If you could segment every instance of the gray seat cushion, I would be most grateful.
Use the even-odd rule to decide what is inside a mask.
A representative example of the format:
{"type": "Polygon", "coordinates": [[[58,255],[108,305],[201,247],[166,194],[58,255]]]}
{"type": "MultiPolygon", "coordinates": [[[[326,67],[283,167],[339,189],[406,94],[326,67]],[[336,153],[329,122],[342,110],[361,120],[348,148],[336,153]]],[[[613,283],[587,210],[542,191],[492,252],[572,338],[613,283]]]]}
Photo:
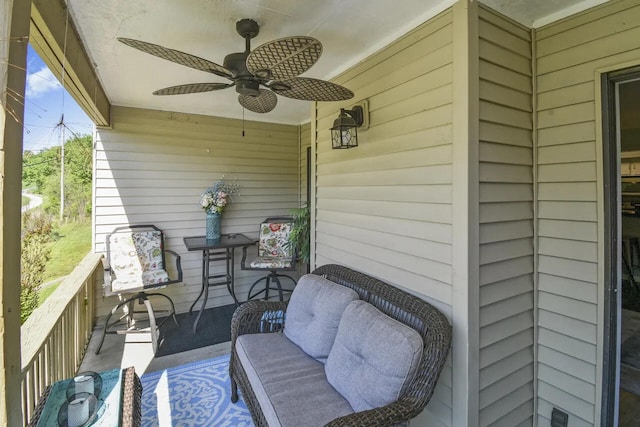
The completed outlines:
{"type": "Polygon", "coordinates": [[[357,293],[351,289],[335,283],[317,275],[307,274],[300,278],[292,294],[287,308],[284,332],[288,338],[310,356],[324,363],[333,345],[343,311],[350,302],[358,299],[357,293]]]}
{"type": "Polygon", "coordinates": [[[370,304],[360,300],[350,303],[343,313],[334,345],[327,359],[325,369],[328,381],[341,395],[345,397],[356,412],[383,406],[397,400],[406,385],[412,380],[422,356],[423,342],[418,332],[384,314],[370,304]]]}
{"type": "Polygon", "coordinates": [[[323,426],[335,418],[353,413],[349,404],[327,381],[323,364],[305,354],[301,349],[290,341],[282,333],[264,333],[239,336],[235,346],[238,357],[247,375],[262,411],[270,427],[301,427],[323,426]]]}

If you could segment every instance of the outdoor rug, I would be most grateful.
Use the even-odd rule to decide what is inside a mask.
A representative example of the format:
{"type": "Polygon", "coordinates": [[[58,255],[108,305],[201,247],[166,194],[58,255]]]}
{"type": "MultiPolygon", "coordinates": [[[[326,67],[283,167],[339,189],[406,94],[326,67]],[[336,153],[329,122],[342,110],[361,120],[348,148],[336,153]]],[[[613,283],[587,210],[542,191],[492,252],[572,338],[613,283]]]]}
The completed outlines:
{"type": "MultiPolygon", "coordinates": [[[[160,329],[159,336],[159,345],[156,353],[156,357],[164,356],[174,354],[207,346],[230,341],[230,332],[231,318],[236,308],[235,304],[206,309],[203,313],[199,321],[196,334],[193,333],[193,325],[198,313],[197,309],[190,315],[187,313],[177,314],[178,327],[172,319],[165,322],[160,329]]],[[[162,321],[162,319],[158,319],[158,323],[162,321]]]]}
{"type": "Polygon", "coordinates": [[[254,427],[249,412],[241,397],[235,405],[230,400],[230,380],[228,374],[229,354],[215,358],[204,360],[142,375],[141,380],[143,388],[142,399],[142,420],[141,427],[254,427]]]}

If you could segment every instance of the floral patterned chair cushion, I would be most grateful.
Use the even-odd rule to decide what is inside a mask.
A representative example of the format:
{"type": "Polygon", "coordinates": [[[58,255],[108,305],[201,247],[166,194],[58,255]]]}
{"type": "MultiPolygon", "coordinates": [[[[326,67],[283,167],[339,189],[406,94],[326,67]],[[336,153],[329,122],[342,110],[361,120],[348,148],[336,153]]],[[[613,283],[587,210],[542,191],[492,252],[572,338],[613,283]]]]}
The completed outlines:
{"type": "Polygon", "coordinates": [[[138,232],[114,233],[110,239],[110,265],[115,277],[111,285],[113,291],[137,289],[159,284],[169,281],[169,277],[163,266],[161,239],[161,231],[142,231],[138,232]]]}
{"type": "Polygon", "coordinates": [[[243,247],[243,255],[241,263],[242,270],[259,270],[270,273],[258,279],[251,285],[248,293],[247,300],[262,296],[266,299],[277,296],[281,302],[284,298],[284,293],[290,293],[292,288],[287,289],[282,286],[281,279],[288,279],[295,288],[296,280],[292,277],[281,272],[288,271],[295,271],[295,248],[289,244],[293,226],[293,218],[284,216],[266,218],[259,226],[258,256],[248,261],[247,256],[247,247],[243,247]],[[264,281],[264,288],[258,285],[264,281]],[[259,290],[254,292],[255,287],[259,290]]]}
{"type": "Polygon", "coordinates": [[[292,263],[291,259],[286,259],[270,257],[259,257],[252,260],[250,264],[251,268],[272,269],[288,269],[292,267],[292,263]]]}
{"type": "Polygon", "coordinates": [[[260,231],[259,250],[258,248],[259,257],[284,258],[292,258],[292,251],[290,247],[285,244],[289,241],[289,236],[291,232],[292,223],[265,223],[267,222],[261,224],[260,231]]]}
{"type": "Polygon", "coordinates": [[[291,232],[291,223],[287,222],[263,222],[260,227],[260,234],[258,252],[259,256],[251,261],[250,268],[267,269],[290,269],[292,266],[292,252],[290,247],[285,244],[289,241],[289,236],[291,232]]]}

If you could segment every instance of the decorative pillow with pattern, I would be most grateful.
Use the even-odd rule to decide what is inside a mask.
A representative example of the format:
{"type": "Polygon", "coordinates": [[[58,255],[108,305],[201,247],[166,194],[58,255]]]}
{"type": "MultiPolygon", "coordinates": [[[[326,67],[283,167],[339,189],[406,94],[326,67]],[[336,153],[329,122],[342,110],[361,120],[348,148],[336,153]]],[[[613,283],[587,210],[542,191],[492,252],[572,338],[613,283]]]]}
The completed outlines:
{"type": "Polygon", "coordinates": [[[260,230],[259,253],[260,257],[288,258],[292,257],[292,251],[290,247],[285,245],[289,240],[289,236],[291,232],[291,223],[285,222],[281,223],[262,223],[260,230]]]}
{"type": "Polygon", "coordinates": [[[141,288],[165,282],[169,280],[162,261],[161,235],[160,231],[146,231],[142,232],[115,233],[110,238],[110,260],[111,268],[116,277],[112,284],[112,291],[141,288]]]}

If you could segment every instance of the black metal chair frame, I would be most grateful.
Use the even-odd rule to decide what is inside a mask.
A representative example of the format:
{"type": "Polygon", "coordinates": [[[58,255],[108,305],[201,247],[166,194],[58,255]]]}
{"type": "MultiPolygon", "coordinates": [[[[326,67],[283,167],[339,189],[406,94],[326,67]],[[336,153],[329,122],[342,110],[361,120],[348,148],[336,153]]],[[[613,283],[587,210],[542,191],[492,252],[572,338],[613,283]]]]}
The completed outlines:
{"type": "MultiPolygon", "coordinates": [[[[284,271],[295,271],[296,257],[296,250],[292,247],[291,266],[288,268],[259,268],[246,265],[247,253],[247,247],[243,247],[243,254],[241,264],[241,270],[269,271],[268,275],[260,278],[253,283],[248,291],[247,301],[252,300],[264,293],[264,300],[269,300],[269,291],[276,291],[280,301],[284,301],[284,293],[291,293],[293,289],[284,288],[279,278],[287,278],[293,283],[293,287],[297,283],[295,279],[289,275],[278,273],[284,271]],[[264,280],[266,286],[253,293],[255,287],[264,280]],[[274,282],[276,287],[271,287],[274,282]]],[[[276,217],[268,217],[260,224],[267,223],[293,223],[293,218],[289,216],[280,216],[276,217]]],[[[261,244],[258,241],[257,245],[261,244]]]]}
{"type": "Polygon", "coordinates": [[[124,295],[133,294],[117,304],[106,317],[100,341],[95,353],[98,354],[104,342],[106,334],[150,333],[154,355],[157,350],[158,342],[158,329],[171,317],[178,326],[175,310],[175,306],[171,298],[163,293],[146,291],[167,286],[167,285],[182,282],[183,276],[181,265],[181,257],[174,251],[164,248],[164,232],[154,225],[148,224],[119,226],[106,236],[105,246],[105,255],[102,260],[104,268],[104,296],[124,295]],[[139,231],[151,231],[151,230],[160,232],[160,243],[162,251],[162,261],[166,271],[166,265],[165,253],[171,254],[175,259],[177,274],[177,278],[165,282],[127,290],[111,291],[112,274],[110,263],[110,240],[112,235],[128,231],[134,232],[139,231]],[[164,297],[169,303],[172,309],[155,311],[148,299],[153,296],[164,297]],[[149,321],[149,330],[135,328],[134,314],[147,313],[149,321]],[[126,305],[126,310],[118,319],[111,321],[112,316],[126,305]],[[136,311],[133,305],[137,302],[145,305],[146,311],[136,311]],[[168,314],[158,325],[156,321],[156,314],[168,314]],[[111,330],[109,329],[125,321],[125,328],[111,330]]]}

